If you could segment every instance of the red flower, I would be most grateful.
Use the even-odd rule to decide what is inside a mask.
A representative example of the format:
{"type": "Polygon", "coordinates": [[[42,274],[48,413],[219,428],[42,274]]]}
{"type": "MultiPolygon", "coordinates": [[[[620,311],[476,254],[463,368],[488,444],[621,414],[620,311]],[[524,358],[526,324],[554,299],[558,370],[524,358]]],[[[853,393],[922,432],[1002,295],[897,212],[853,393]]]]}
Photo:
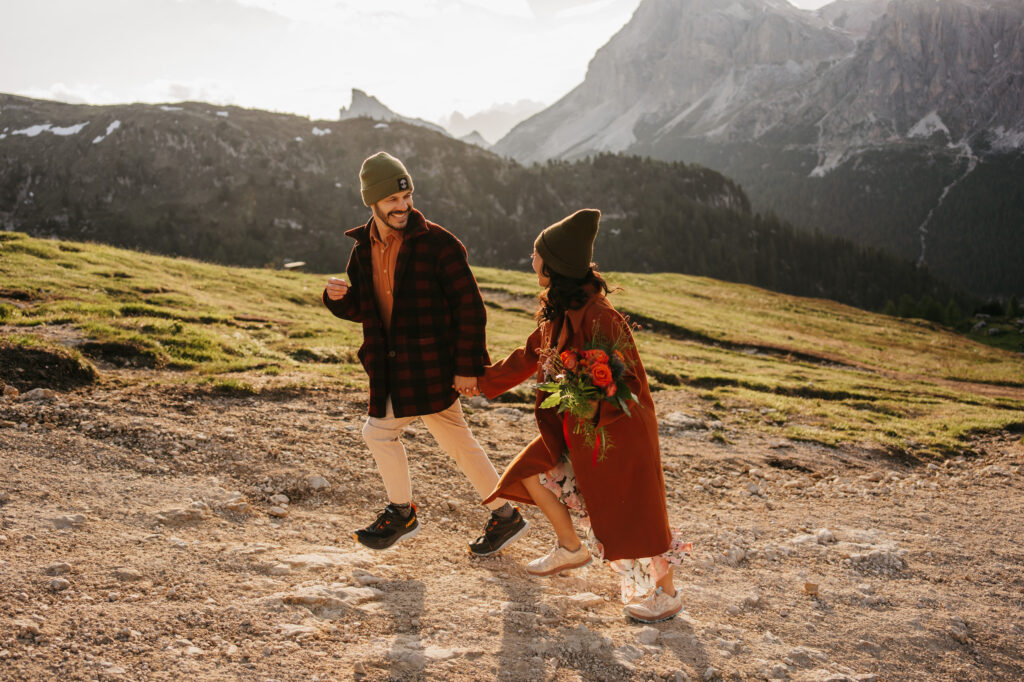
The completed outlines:
{"type": "Polygon", "coordinates": [[[609,365],[602,363],[597,363],[591,369],[591,375],[595,386],[603,388],[613,383],[613,375],[609,365]]]}
{"type": "Polygon", "coordinates": [[[609,397],[614,397],[617,392],[617,385],[614,383],[610,383],[606,389],[606,395],[609,397]]]}
{"type": "Polygon", "coordinates": [[[609,357],[603,350],[597,349],[591,349],[583,352],[584,357],[594,364],[607,364],[609,361],[609,357]]]}
{"type": "Polygon", "coordinates": [[[577,367],[578,361],[578,357],[574,351],[567,351],[561,352],[560,359],[566,370],[571,371],[577,367]]]}

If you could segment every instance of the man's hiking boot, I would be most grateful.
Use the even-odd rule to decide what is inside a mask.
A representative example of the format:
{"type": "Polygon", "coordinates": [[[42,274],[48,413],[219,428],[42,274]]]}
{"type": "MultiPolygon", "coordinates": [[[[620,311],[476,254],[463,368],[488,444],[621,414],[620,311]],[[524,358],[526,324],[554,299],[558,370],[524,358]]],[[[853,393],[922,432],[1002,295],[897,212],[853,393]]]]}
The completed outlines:
{"type": "Polygon", "coordinates": [[[353,533],[353,538],[359,543],[371,549],[380,550],[389,548],[401,539],[414,537],[419,532],[419,525],[416,515],[416,504],[411,504],[410,509],[410,515],[406,519],[394,505],[388,504],[373,523],[367,527],[353,533]]]}
{"type": "Polygon", "coordinates": [[[498,552],[504,547],[522,535],[527,529],[529,524],[521,515],[518,509],[514,509],[512,516],[506,519],[492,513],[482,536],[469,545],[470,552],[477,556],[489,556],[498,552]]]}

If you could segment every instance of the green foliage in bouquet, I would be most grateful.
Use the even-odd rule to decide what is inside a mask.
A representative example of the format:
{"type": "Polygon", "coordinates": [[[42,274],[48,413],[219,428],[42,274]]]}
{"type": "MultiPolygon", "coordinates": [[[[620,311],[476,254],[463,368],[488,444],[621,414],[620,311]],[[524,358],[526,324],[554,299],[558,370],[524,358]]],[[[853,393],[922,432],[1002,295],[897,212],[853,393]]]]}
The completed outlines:
{"type": "Polygon", "coordinates": [[[568,434],[568,415],[576,417],[575,433],[582,433],[587,444],[594,447],[602,459],[610,444],[603,427],[596,426],[594,419],[601,401],[606,402],[621,410],[628,416],[632,416],[629,403],[637,401],[626,380],[632,373],[632,363],[624,352],[632,347],[627,332],[623,329],[615,339],[608,339],[596,329],[585,349],[568,348],[559,353],[554,348],[542,351],[545,382],[538,385],[539,390],[551,393],[541,404],[541,408],[557,408],[568,434]]]}

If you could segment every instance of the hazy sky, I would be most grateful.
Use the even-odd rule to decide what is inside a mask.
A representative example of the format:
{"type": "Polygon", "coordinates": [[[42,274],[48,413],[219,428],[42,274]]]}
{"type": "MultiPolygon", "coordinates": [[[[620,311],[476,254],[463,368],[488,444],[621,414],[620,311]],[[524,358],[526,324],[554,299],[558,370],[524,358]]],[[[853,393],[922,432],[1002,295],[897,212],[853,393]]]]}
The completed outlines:
{"type": "MultiPolygon", "coordinates": [[[[281,0],[1,0],[3,20],[0,24],[0,91],[75,102],[108,103],[136,101],[163,102],[192,99],[310,115],[316,118],[336,119],[339,107],[349,105],[351,87],[361,88],[401,114],[436,120],[457,110],[469,115],[498,103],[529,99],[551,104],[583,80],[589,59],[630,17],[641,0],[281,0]]],[[[825,0],[793,0],[794,5],[811,9],[827,4],[825,0]]]]}

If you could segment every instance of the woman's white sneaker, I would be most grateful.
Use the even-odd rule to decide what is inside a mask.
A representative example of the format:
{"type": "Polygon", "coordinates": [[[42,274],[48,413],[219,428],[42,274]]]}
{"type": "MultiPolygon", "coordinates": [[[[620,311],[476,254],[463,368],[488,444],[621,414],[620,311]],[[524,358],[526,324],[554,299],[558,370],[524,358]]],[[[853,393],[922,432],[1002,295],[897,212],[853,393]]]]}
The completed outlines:
{"type": "Polygon", "coordinates": [[[528,573],[535,576],[548,576],[563,571],[583,567],[591,562],[591,554],[585,545],[581,543],[580,547],[575,551],[571,551],[557,544],[549,553],[528,563],[525,568],[528,573]]]}
{"type": "Polygon", "coordinates": [[[661,587],[657,587],[647,598],[638,603],[630,604],[625,607],[625,614],[635,620],[645,623],[653,623],[669,619],[678,614],[682,609],[681,592],[677,590],[675,596],[670,596],[663,591],[661,587]]]}

